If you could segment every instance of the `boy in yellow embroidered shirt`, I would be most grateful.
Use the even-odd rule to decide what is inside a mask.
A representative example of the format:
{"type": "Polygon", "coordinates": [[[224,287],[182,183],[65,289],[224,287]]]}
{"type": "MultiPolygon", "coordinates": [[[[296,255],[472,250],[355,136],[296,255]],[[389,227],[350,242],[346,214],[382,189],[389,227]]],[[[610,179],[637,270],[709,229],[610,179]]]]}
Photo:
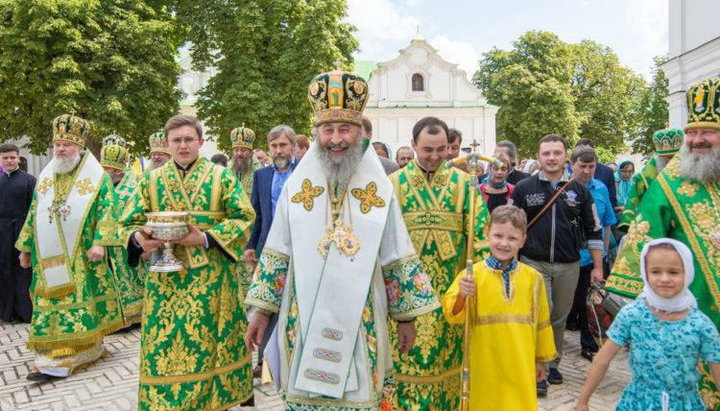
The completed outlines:
{"type": "Polygon", "coordinates": [[[488,237],[491,254],[487,259],[474,265],[472,277],[461,271],[444,296],[442,301],[444,314],[450,323],[464,323],[466,316],[466,297],[475,296],[473,310],[470,315],[472,327],[469,344],[470,378],[470,410],[537,409],[536,382],[544,380],[545,364],[556,357],[544,280],[539,272],[517,260],[518,252],[523,245],[526,237],[527,221],[524,211],[513,206],[498,206],[491,215],[488,231],[488,237]]]}

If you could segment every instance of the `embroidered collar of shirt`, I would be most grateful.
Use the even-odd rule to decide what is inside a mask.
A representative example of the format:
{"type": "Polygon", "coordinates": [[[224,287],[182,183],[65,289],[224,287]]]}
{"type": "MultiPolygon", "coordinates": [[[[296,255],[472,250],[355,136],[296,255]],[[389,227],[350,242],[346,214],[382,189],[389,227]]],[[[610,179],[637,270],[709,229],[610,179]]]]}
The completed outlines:
{"type": "Polygon", "coordinates": [[[502,271],[502,275],[504,286],[504,290],[507,297],[510,297],[510,274],[517,268],[518,264],[517,260],[514,258],[509,262],[505,268],[503,268],[503,262],[497,260],[494,256],[490,255],[486,260],[486,264],[489,268],[502,271]]]}
{"type": "Polygon", "coordinates": [[[419,161],[415,163],[417,163],[418,167],[421,171],[426,177],[428,181],[432,181],[433,178],[436,171],[429,171],[424,167],[421,165],[419,161]]]}

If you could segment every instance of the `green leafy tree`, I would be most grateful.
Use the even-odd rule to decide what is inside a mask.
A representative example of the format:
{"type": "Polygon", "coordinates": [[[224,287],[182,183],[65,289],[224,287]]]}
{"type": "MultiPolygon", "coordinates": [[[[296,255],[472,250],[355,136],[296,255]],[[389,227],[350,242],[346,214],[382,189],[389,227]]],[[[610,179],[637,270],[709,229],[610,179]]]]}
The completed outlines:
{"type": "Polygon", "coordinates": [[[42,153],[50,146],[50,122],[57,115],[72,111],[91,122],[92,132],[90,146],[96,148],[102,137],[113,131],[136,143],[133,151],[145,151],[147,144],[146,136],[163,125],[158,119],[165,119],[177,111],[180,94],[176,87],[180,69],[175,60],[177,48],[184,38],[167,7],[153,8],[143,1],[117,0],[0,0],[0,120],[3,124],[2,140],[29,136],[29,148],[35,153],[42,153]]]}
{"type": "Polygon", "coordinates": [[[571,88],[572,68],[570,57],[570,48],[552,33],[532,31],[525,34],[513,43],[513,48],[509,51],[494,49],[485,54],[474,77],[475,84],[482,89],[489,102],[501,107],[497,116],[498,138],[511,140],[516,144],[522,155],[530,155],[536,152],[538,139],[545,134],[556,133],[572,139],[576,138],[580,124],[579,117],[574,105],[575,101],[571,88]]]}
{"type": "Polygon", "coordinates": [[[644,87],[644,80],[627,68],[621,66],[615,53],[610,49],[591,41],[583,41],[578,44],[566,44],[556,34],[540,31],[531,31],[521,36],[509,51],[494,49],[484,55],[473,81],[484,93],[490,103],[501,106],[497,118],[498,138],[514,141],[523,155],[530,155],[536,152],[538,139],[549,132],[565,136],[571,143],[581,137],[593,139],[597,145],[616,153],[624,148],[624,139],[633,136],[638,127],[638,121],[632,110],[638,94],[644,87]]]}
{"type": "Polygon", "coordinates": [[[652,139],[652,135],[657,131],[668,127],[669,121],[669,110],[667,101],[665,99],[669,92],[668,87],[668,81],[663,70],[659,67],[668,59],[665,57],[656,57],[653,73],[653,78],[651,84],[642,91],[638,100],[637,114],[641,121],[638,134],[636,138],[632,140],[632,149],[634,153],[640,153],[646,158],[651,157],[655,149],[652,139]]]}
{"type": "MultiPolygon", "coordinates": [[[[274,126],[283,123],[292,126],[297,132],[309,132],[312,112],[307,99],[307,86],[315,74],[332,69],[338,60],[346,67],[352,63],[352,53],[359,47],[351,32],[355,29],[343,20],[346,14],[346,2],[342,0],[281,0],[250,2],[230,0],[217,3],[215,10],[204,15],[208,20],[203,28],[198,24],[190,28],[192,44],[191,53],[196,69],[204,69],[211,65],[217,68],[217,73],[200,93],[197,103],[198,113],[213,134],[219,137],[219,146],[227,149],[229,145],[229,130],[242,124],[253,129],[261,137],[274,126]]],[[[258,138],[258,145],[265,145],[264,139],[258,138]]]]}
{"type": "Polygon", "coordinates": [[[575,98],[575,105],[580,121],[579,136],[592,139],[598,147],[603,147],[614,154],[626,150],[625,139],[634,138],[641,121],[635,110],[637,98],[646,88],[645,80],[630,69],[620,65],[617,55],[609,48],[591,41],[585,40],[576,45],[571,45],[574,70],[572,82],[572,93],[575,98]]]}

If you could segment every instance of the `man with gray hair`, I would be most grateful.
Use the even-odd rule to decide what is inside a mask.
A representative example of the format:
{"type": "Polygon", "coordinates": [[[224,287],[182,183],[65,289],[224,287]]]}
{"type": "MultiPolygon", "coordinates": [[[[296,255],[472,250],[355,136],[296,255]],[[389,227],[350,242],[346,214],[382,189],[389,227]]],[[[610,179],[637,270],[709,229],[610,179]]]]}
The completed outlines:
{"type": "Polygon", "coordinates": [[[367,83],[356,75],[338,70],[316,76],[308,87],[309,98],[315,113],[314,124],[318,129],[318,138],[283,188],[269,235],[245,303],[251,306],[251,320],[246,336],[247,345],[262,346],[270,312],[279,314],[276,332],[267,349],[269,366],[289,410],[363,410],[392,409],[392,364],[388,320],[396,320],[399,349],[406,352],[412,347],[415,337],[414,318],[439,306],[430,282],[415,253],[392,187],[378,161],[377,155],[363,136],[361,117],[369,96],[367,83]]]}
{"type": "MultiPolygon", "coordinates": [[[[296,146],[296,132],[288,125],[278,125],[268,132],[267,139],[271,160],[271,164],[256,171],[253,176],[251,203],[255,211],[255,221],[250,239],[245,249],[244,256],[246,264],[253,266],[257,263],[257,257],[263,248],[273,220],[277,203],[283,186],[296,167],[296,160],[293,154],[296,146]]],[[[262,369],[264,345],[259,351],[257,367],[253,370],[254,377],[260,377],[262,369]]],[[[273,315],[264,339],[266,343],[277,320],[277,316],[273,315]]]]}

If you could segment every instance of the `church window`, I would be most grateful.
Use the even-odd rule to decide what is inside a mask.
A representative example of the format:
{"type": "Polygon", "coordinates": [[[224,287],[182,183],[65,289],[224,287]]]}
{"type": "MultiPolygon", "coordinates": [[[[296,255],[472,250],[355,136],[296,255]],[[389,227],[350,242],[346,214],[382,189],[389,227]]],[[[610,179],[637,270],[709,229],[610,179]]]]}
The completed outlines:
{"type": "Polygon", "coordinates": [[[412,85],[412,91],[416,92],[420,92],[425,91],[424,79],[422,75],[418,73],[414,73],[416,74],[413,74],[411,79],[412,85]]]}

